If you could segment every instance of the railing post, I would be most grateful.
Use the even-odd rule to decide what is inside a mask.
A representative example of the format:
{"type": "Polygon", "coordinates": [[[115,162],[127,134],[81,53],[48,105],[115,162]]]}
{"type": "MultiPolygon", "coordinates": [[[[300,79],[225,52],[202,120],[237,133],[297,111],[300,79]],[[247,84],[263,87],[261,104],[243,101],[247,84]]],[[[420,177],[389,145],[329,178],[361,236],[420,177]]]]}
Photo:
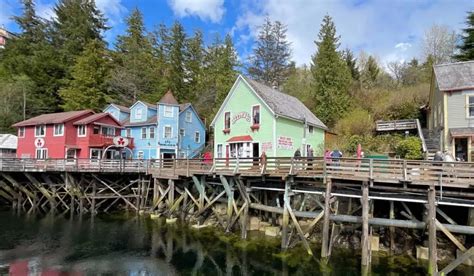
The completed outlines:
{"type": "Polygon", "coordinates": [[[173,174],[174,176],[176,172],[177,160],[175,157],[173,160],[173,174]]]}
{"type": "Polygon", "coordinates": [[[407,182],[408,181],[407,176],[407,161],[405,160],[403,160],[403,176],[404,182],[407,182]]]}
{"type": "Polygon", "coordinates": [[[291,160],[290,166],[290,170],[289,174],[292,175],[293,175],[294,171],[294,157],[292,157],[291,160]]]}
{"type": "Polygon", "coordinates": [[[373,158],[369,159],[369,179],[372,180],[373,180],[373,159],[371,159],[373,158]]]}

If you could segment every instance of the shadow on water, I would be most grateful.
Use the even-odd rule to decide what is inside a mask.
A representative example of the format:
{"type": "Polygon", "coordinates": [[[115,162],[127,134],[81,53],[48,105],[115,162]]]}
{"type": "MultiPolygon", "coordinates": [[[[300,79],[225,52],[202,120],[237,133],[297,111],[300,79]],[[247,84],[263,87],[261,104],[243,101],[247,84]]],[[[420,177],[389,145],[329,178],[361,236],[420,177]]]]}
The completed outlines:
{"type": "MultiPolygon", "coordinates": [[[[352,251],[336,250],[327,265],[320,264],[318,256],[309,257],[304,249],[297,248],[281,253],[279,249],[280,241],[254,232],[246,242],[233,235],[226,235],[210,228],[193,230],[183,225],[166,225],[163,221],[123,214],[104,215],[93,218],[68,217],[51,214],[19,214],[8,211],[0,211],[0,274],[25,275],[39,273],[53,275],[190,275],[360,275],[360,257],[352,251]]],[[[424,275],[425,271],[417,261],[407,257],[377,257],[372,268],[372,275],[424,275]]]]}

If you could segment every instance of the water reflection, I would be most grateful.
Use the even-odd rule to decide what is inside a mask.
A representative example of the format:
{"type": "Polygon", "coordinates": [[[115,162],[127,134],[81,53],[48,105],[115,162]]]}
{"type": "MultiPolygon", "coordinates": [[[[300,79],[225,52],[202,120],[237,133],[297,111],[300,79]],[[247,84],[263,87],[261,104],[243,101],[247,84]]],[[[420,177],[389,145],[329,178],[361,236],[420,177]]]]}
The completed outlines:
{"type": "MultiPolygon", "coordinates": [[[[304,253],[286,256],[279,253],[279,240],[252,235],[250,242],[242,242],[237,237],[217,235],[212,229],[192,230],[180,225],[167,225],[162,221],[146,219],[142,217],[118,215],[100,216],[94,218],[66,217],[56,214],[40,215],[31,213],[27,214],[18,214],[0,211],[0,274],[23,275],[164,275],[360,275],[360,259],[351,252],[334,254],[328,267],[321,267],[316,257],[311,258],[304,253]]],[[[384,275],[391,273],[405,275],[424,275],[424,270],[414,261],[410,259],[400,265],[392,266],[383,260],[372,270],[375,275],[384,275]]]]}

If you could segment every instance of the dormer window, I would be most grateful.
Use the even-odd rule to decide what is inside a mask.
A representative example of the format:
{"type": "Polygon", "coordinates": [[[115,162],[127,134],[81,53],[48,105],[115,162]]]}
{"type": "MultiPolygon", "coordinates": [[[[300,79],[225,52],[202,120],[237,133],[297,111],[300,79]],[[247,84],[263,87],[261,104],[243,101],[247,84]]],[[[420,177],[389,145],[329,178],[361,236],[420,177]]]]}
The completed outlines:
{"type": "Polygon", "coordinates": [[[135,119],[140,119],[142,118],[143,110],[142,108],[139,108],[135,110],[135,119]]]}
{"type": "Polygon", "coordinates": [[[186,122],[191,123],[192,121],[192,115],[191,111],[187,111],[186,113],[186,117],[185,118],[186,122]]]}
{"type": "Polygon", "coordinates": [[[173,107],[171,106],[164,106],[164,117],[173,117],[173,107]]]}
{"type": "Polygon", "coordinates": [[[224,115],[224,128],[223,132],[226,133],[230,133],[230,129],[231,121],[230,122],[231,113],[229,112],[225,112],[224,115]]]}

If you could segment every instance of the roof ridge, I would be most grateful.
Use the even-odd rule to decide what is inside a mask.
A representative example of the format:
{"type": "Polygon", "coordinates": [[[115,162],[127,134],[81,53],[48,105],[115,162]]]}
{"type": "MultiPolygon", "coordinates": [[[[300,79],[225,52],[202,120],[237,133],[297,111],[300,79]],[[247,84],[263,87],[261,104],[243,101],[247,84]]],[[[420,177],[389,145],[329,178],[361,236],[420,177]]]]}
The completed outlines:
{"type": "Polygon", "coordinates": [[[468,60],[470,61],[465,61],[453,62],[438,64],[432,66],[436,67],[439,67],[453,65],[463,64],[470,63],[474,63],[474,60],[468,60]]]}

